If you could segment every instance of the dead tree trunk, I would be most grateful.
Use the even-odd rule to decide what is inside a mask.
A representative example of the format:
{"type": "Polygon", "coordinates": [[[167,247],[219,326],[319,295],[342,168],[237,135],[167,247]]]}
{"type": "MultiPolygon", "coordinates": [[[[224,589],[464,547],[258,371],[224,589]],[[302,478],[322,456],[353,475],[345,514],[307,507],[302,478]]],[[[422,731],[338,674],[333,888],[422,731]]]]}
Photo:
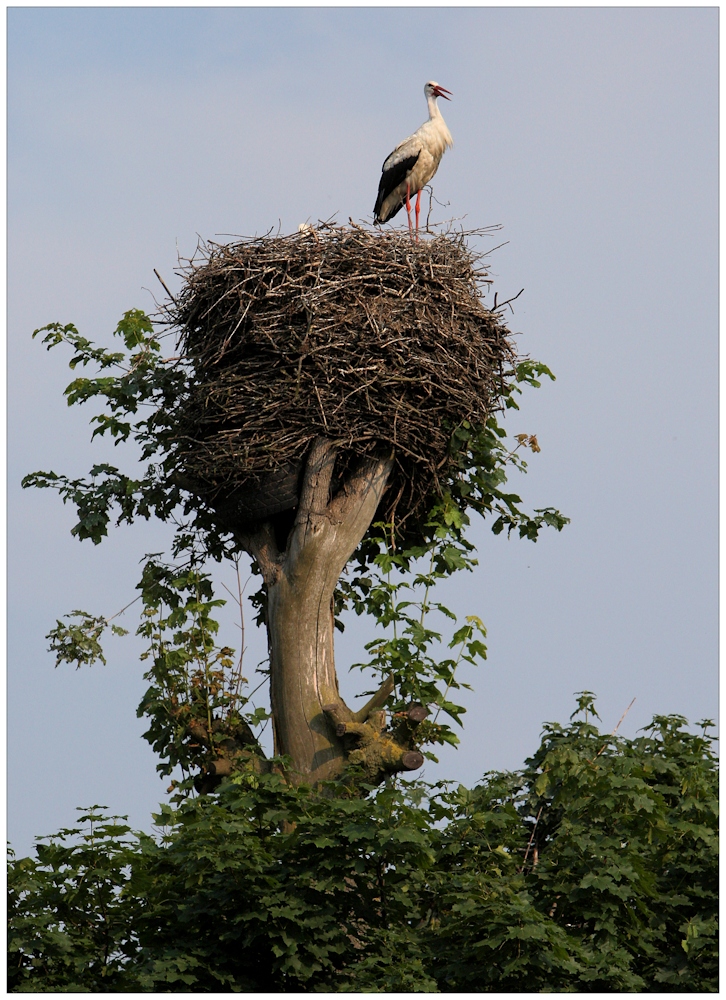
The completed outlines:
{"type": "Polygon", "coordinates": [[[253,531],[236,531],[237,540],[256,560],[267,588],[267,621],[271,678],[271,700],[276,754],[287,755],[291,761],[289,775],[292,781],[314,783],[338,776],[347,763],[355,764],[367,780],[378,781],[388,772],[417,768],[424,762],[421,754],[401,744],[385,731],[385,713],[380,710],[394,686],[389,679],[367,705],[355,714],[340,697],[334,659],[334,626],[333,595],[341,573],[372,522],[393,464],[392,456],[363,460],[333,498],[329,497],[337,447],[326,438],[316,438],[308,456],[294,525],[287,538],[284,551],[279,549],[272,523],[267,521],[253,531]]]}

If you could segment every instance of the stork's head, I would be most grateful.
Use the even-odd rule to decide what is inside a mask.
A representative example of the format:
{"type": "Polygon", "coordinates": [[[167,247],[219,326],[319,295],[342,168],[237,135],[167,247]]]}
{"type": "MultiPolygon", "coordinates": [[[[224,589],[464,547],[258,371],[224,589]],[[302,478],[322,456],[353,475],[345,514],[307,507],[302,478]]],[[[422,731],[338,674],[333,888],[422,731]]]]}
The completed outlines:
{"type": "Polygon", "coordinates": [[[450,100],[449,94],[452,93],[432,80],[425,84],[424,92],[427,99],[432,97],[435,98],[442,97],[448,100],[450,100]]]}

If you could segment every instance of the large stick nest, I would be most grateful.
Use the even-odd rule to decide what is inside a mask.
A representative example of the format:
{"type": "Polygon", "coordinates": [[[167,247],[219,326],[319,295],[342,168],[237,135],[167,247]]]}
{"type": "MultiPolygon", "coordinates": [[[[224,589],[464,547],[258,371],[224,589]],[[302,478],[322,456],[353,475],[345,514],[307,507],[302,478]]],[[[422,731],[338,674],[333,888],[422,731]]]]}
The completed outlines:
{"type": "Polygon", "coordinates": [[[499,405],[515,356],[500,314],[483,305],[483,293],[489,281],[482,255],[472,251],[467,238],[480,233],[448,233],[414,242],[407,233],[323,225],[293,235],[255,238],[227,245],[205,243],[181,271],[185,286],[170,308],[170,320],[181,333],[181,348],[193,371],[192,388],[176,413],[178,469],[228,522],[251,520],[295,505],[298,475],[312,439],[323,434],[339,443],[338,478],[362,456],[395,451],[395,465],[378,515],[399,523],[420,513],[456,465],[449,448],[452,432],[463,420],[480,425],[499,405]]]}

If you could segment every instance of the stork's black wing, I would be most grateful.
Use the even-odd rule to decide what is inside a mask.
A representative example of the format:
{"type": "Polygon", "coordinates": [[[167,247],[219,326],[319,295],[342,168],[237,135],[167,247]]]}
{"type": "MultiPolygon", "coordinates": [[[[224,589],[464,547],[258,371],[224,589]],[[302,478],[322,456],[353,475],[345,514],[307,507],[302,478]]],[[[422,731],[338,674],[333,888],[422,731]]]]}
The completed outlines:
{"type": "Polygon", "coordinates": [[[420,150],[414,155],[406,156],[393,162],[387,167],[391,158],[390,155],[384,163],[382,175],[380,180],[377,198],[374,209],[374,218],[378,221],[386,221],[394,216],[403,205],[403,201],[393,211],[389,213],[386,220],[379,220],[379,213],[384,201],[406,177],[417,161],[420,155],[420,150]]]}

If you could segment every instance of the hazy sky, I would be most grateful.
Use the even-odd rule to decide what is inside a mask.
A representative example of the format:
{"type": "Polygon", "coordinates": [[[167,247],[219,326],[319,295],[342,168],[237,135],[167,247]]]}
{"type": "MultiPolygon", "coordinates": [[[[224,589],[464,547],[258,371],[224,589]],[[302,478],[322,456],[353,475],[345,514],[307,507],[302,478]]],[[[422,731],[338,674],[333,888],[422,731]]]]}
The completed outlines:
{"type": "MultiPolygon", "coordinates": [[[[132,470],[132,457],[89,442],[91,412],[66,408],[61,392],[71,377],[62,350],[47,354],[29,335],[48,321],[74,322],[83,335],[105,342],[125,309],[153,309],[154,266],[173,288],[177,253],[189,255],[199,235],[258,233],[319,218],[370,219],[383,157],[426,118],[423,84],[433,78],[454,92],[443,110],[455,142],[435,180],[439,219],[464,216],[467,226],[503,225],[491,266],[500,298],[524,289],[511,323],[521,351],[549,364],[558,380],[526,396],[508,429],[537,434],[543,450],[516,488],[530,507],[556,506],[573,520],[562,533],[548,532],[536,544],[492,536],[486,524],[474,526],[480,569],[449,584],[447,596],[459,614],[480,614],[489,629],[489,661],[474,677],[461,746],[425,775],[473,783],[489,768],[516,768],[535,749],[543,720],[567,721],[578,690],[596,691],[604,728],[611,730],[634,695],[637,699],[621,729],[631,736],[656,713],[681,713],[694,722],[717,711],[717,8],[645,8],[332,9],[16,8],[8,10],[9,243],[9,836],[18,850],[28,852],[34,837],[73,823],[75,807],[102,802],[143,828],[165,792],[135,710],[145,687],[135,638],[108,642],[108,666],[54,670],[45,635],[60,616],[76,608],[110,616],[133,598],[142,556],[165,547],[170,533],[158,524],[116,529],[98,549],[69,537],[74,515],[49,491],[20,491],[21,475],[41,468],[82,476],[101,457],[132,470]]],[[[342,687],[350,697],[364,686],[346,672],[372,634],[358,622],[336,648],[342,687]]],[[[262,637],[250,636],[247,671],[265,655],[262,637]]],[[[216,575],[232,586],[231,567],[216,575]]]]}

